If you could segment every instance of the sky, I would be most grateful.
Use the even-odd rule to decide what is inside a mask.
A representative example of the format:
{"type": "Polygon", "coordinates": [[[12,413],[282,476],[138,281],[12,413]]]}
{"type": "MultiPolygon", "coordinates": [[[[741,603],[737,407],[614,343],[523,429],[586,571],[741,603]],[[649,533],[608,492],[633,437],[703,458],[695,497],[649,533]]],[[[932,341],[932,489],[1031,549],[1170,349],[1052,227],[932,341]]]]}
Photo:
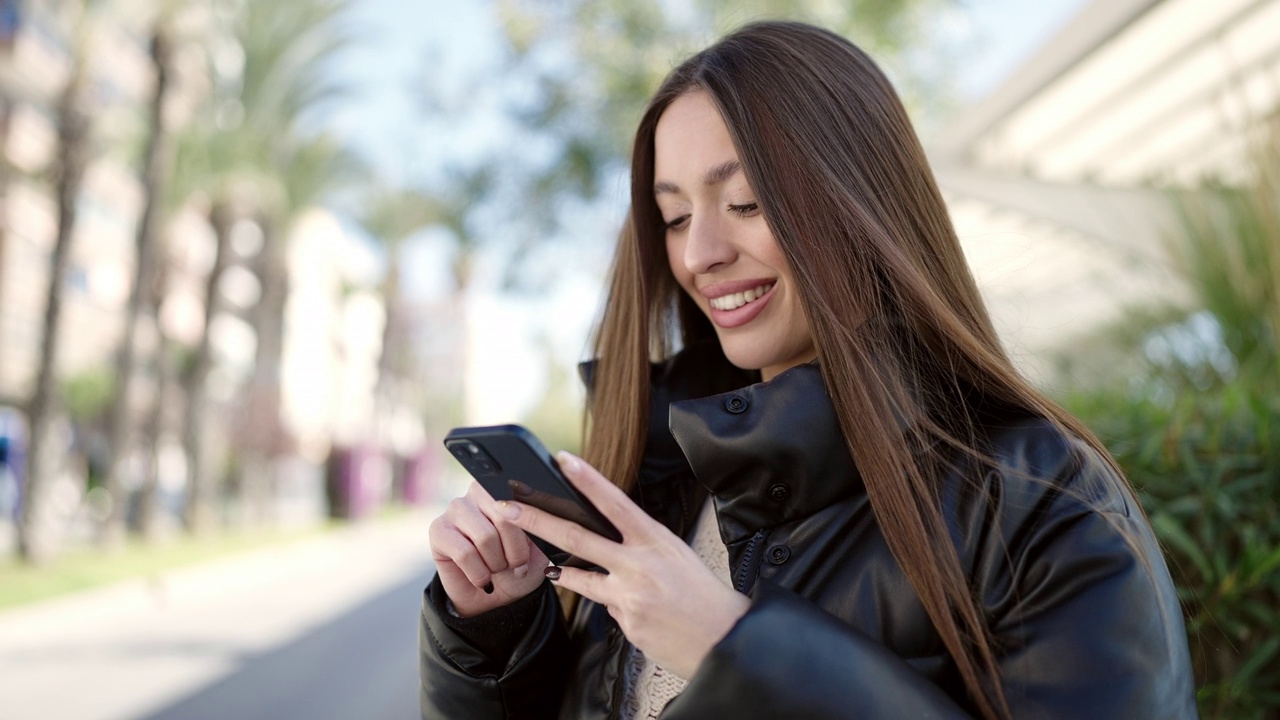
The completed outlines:
{"type": "MultiPolygon", "coordinates": [[[[474,77],[471,68],[489,66],[499,44],[490,3],[485,1],[462,3],[455,0],[358,0],[353,6],[352,21],[362,41],[350,49],[334,70],[355,87],[353,100],[334,114],[331,126],[369,158],[391,179],[401,179],[413,173],[414,166],[429,163],[430,147],[456,141],[458,136],[426,138],[426,147],[406,148],[409,143],[425,141],[415,120],[422,114],[413,97],[428,72],[438,76],[474,77]]],[[[965,0],[968,26],[954,29],[975,39],[973,54],[967,58],[959,79],[963,100],[975,101],[995,88],[1024,59],[1086,4],[1085,0],[965,0]]]]}
{"type": "MultiPolygon", "coordinates": [[[[478,120],[466,128],[432,126],[421,109],[427,81],[433,83],[456,102],[471,102],[482,95],[466,85],[485,75],[500,47],[491,3],[436,0],[356,0],[351,19],[359,40],[334,65],[334,73],[353,88],[349,100],[333,111],[327,121],[334,132],[368,160],[385,180],[398,184],[439,171],[438,156],[463,154],[503,140],[501,122],[478,112],[478,120]]],[[[540,335],[548,339],[554,354],[550,361],[570,366],[583,358],[588,334],[598,308],[602,268],[595,264],[566,271],[552,294],[542,298],[508,298],[492,289],[496,282],[481,278],[469,304],[471,383],[467,395],[468,421],[476,424],[505,422],[520,418],[545,390],[546,361],[534,338],[540,335]]],[[[1087,0],[964,0],[965,12],[948,14],[943,32],[962,38],[969,49],[958,78],[961,105],[976,102],[991,92],[1042,44],[1084,7],[1087,0]]],[[[448,291],[449,243],[443,234],[427,232],[410,248],[404,285],[419,302],[440,298],[448,291]]],[[[601,231],[609,236],[622,214],[600,221],[601,231]]]]}

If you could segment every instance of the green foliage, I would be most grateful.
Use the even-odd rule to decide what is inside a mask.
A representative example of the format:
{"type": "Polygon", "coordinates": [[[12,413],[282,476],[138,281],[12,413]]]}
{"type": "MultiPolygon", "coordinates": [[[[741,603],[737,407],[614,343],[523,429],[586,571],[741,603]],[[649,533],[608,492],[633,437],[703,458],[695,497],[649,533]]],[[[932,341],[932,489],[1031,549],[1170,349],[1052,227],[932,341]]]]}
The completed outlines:
{"type": "Polygon", "coordinates": [[[74,421],[90,423],[101,417],[115,394],[116,378],[114,371],[105,367],[87,370],[61,381],[61,394],[68,414],[74,421]]]}
{"type": "Polygon", "coordinates": [[[415,190],[390,187],[376,187],[365,198],[358,220],[360,225],[377,241],[389,248],[396,248],[410,237],[430,226],[445,222],[446,213],[438,198],[415,190]]]}
{"type": "Polygon", "coordinates": [[[1280,138],[1272,137],[1254,150],[1255,181],[1243,189],[1214,182],[1195,190],[1176,193],[1175,205],[1183,230],[1171,237],[1173,254],[1178,269],[1202,307],[1214,316],[1222,330],[1222,341],[1240,366],[1263,364],[1260,368],[1244,367],[1243,372],[1280,370],[1275,359],[1280,346],[1280,138]]]}
{"type": "Polygon", "coordinates": [[[1280,534],[1280,400],[1280,382],[1273,376],[1270,382],[1238,380],[1205,393],[1188,388],[1165,402],[1152,399],[1169,396],[1160,379],[1146,381],[1128,394],[1100,392],[1069,398],[1067,405],[1103,439],[1136,488],[1163,546],[1183,605],[1199,691],[1201,714],[1206,718],[1268,717],[1280,711],[1280,534]]]}
{"type": "Polygon", "coordinates": [[[1067,405],[1103,439],[1136,488],[1168,558],[1183,607],[1199,691],[1200,711],[1205,718],[1260,718],[1280,716],[1280,493],[1280,145],[1274,135],[1268,145],[1255,149],[1252,182],[1241,188],[1215,182],[1173,194],[1174,206],[1182,226],[1169,239],[1176,267],[1192,299],[1183,308],[1151,310],[1128,319],[1128,340],[1113,347],[1144,355],[1137,374],[1122,392],[1097,391],[1068,398],[1067,405]]]}
{"type": "MultiPolygon", "coordinates": [[[[720,35],[750,21],[773,18],[810,21],[846,35],[881,59],[911,97],[937,99],[946,97],[944,76],[955,66],[946,62],[915,63],[911,54],[928,28],[935,28],[938,10],[957,7],[947,0],[859,0],[839,3],[820,0],[703,0],[682,4],[616,0],[548,2],[501,0],[496,5],[506,44],[501,68],[490,68],[466,86],[469,96],[449,101],[448,79],[436,78],[424,104],[461,125],[476,106],[487,107],[470,96],[477,92],[494,91],[512,136],[487,157],[468,158],[439,184],[445,189],[458,185],[461,177],[479,180],[463,197],[464,221],[457,223],[458,240],[468,252],[477,242],[467,236],[479,226],[499,224],[502,230],[487,235],[492,244],[504,244],[507,289],[535,291],[560,277],[552,262],[544,269],[530,261],[547,248],[549,239],[569,242],[597,241],[611,231],[584,226],[585,208],[616,204],[628,161],[632,136],[648,99],[672,67],[720,35]]],[[[936,43],[928,49],[931,60],[946,54],[936,43]]]]}
{"type": "Polygon", "coordinates": [[[166,205],[171,212],[197,194],[223,199],[235,190],[251,195],[256,206],[284,226],[301,209],[323,197],[345,178],[359,177],[361,170],[353,157],[328,136],[302,132],[306,120],[344,92],[326,70],[326,62],[355,39],[342,17],[350,0],[298,0],[276,3],[233,1],[207,46],[214,88],[197,117],[178,134],[175,171],[166,193],[166,205]]]}

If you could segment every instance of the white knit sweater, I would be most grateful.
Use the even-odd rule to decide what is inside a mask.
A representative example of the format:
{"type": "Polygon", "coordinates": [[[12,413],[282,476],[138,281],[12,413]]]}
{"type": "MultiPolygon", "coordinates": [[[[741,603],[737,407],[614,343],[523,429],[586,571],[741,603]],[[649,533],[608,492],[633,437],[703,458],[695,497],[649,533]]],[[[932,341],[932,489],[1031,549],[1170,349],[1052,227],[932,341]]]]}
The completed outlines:
{"type": "MultiPolygon", "coordinates": [[[[626,667],[623,700],[622,720],[651,720],[657,718],[667,703],[682,691],[686,683],[685,679],[668,672],[645,657],[641,651],[631,645],[626,667]]],[[[727,550],[720,537],[713,504],[709,496],[696,522],[695,531],[692,547],[705,564],[727,585],[732,586],[730,576],[727,550]]]]}

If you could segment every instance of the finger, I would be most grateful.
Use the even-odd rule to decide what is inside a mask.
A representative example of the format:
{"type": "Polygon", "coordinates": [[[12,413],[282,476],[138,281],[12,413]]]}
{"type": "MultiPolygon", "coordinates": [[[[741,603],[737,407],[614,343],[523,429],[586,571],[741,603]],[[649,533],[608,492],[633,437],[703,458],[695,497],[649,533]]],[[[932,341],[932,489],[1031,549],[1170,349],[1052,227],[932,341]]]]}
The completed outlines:
{"type": "Polygon", "coordinates": [[[469,498],[478,505],[482,505],[487,502],[490,503],[495,502],[494,498],[490,495],[486,489],[476,481],[472,479],[465,493],[465,497],[469,498]]]}
{"type": "Polygon", "coordinates": [[[512,501],[498,503],[498,512],[515,526],[556,546],[568,553],[604,568],[617,567],[621,560],[622,546],[593,532],[571,521],[556,516],[531,506],[512,501]]]}
{"type": "Polygon", "coordinates": [[[611,482],[584,460],[566,451],[557,452],[557,463],[570,482],[608,519],[612,522],[625,539],[651,532],[656,522],[617,486],[611,482]]]}
{"type": "Polygon", "coordinates": [[[480,510],[492,522],[500,538],[502,551],[505,555],[507,566],[513,569],[517,577],[522,578],[527,575],[531,559],[530,542],[527,535],[523,530],[507,521],[498,511],[497,504],[492,502],[485,505],[481,505],[480,510]]]}
{"type": "Polygon", "coordinates": [[[442,585],[450,598],[457,599],[456,595],[468,596],[462,593],[469,592],[473,594],[478,590],[457,564],[448,558],[437,558],[434,563],[442,585]]]}
{"type": "Polygon", "coordinates": [[[433,525],[430,532],[430,542],[433,558],[438,564],[442,561],[453,562],[465,576],[468,582],[482,590],[491,580],[492,574],[468,538],[454,527],[433,525]]]}
{"type": "Polygon", "coordinates": [[[601,573],[583,569],[570,567],[551,567],[546,570],[547,576],[555,583],[564,587],[600,605],[612,606],[610,589],[606,582],[610,576],[601,573]]]}
{"type": "Polygon", "coordinates": [[[451,501],[450,516],[459,531],[469,538],[490,571],[495,573],[505,571],[508,566],[502,538],[493,521],[473,503],[460,500],[451,501]]]}
{"type": "Polygon", "coordinates": [[[507,522],[497,511],[496,500],[478,483],[473,480],[466,494],[493,524],[497,530],[506,559],[507,566],[515,571],[517,577],[522,578],[527,574],[531,560],[531,542],[523,531],[507,522]]]}

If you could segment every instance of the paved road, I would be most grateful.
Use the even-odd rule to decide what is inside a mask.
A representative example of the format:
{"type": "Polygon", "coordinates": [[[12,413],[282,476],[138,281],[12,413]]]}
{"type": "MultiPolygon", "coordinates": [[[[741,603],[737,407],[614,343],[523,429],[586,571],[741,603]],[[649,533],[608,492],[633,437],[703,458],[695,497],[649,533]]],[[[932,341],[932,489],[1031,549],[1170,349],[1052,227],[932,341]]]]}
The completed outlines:
{"type": "Polygon", "coordinates": [[[275,719],[295,718],[396,720],[417,717],[416,642],[420,592],[431,572],[425,539],[429,512],[363,526],[144,581],[139,581],[0,614],[0,720],[200,720],[204,718],[275,719]]]}

